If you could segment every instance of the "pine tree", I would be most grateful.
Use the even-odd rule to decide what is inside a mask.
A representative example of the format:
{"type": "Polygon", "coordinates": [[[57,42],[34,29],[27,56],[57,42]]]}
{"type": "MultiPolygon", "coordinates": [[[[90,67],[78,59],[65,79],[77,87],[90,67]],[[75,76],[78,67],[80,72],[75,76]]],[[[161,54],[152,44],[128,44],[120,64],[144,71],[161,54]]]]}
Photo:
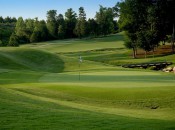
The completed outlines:
{"type": "Polygon", "coordinates": [[[85,36],[87,31],[87,27],[86,24],[87,26],[86,18],[86,14],[83,7],[80,7],[79,10],[79,16],[78,20],[76,24],[75,31],[76,35],[80,38],[85,36]]]}
{"type": "Polygon", "coordinates": [[[65,37],[66,33],[66,26],[64,18],[62,14],[59,14],[57,18],[58,28],[58,38],[60,39],[64,39],[66,36],[65,37]]]}
{"type": "Polygon", "coordinates": [[[65,17],[66,29],[66,35],[68,38],[72,38],[75,37],[74,32],[74,31],[76,24],[77,18],[76,20],[77,15],[76,14],[72,9],[71,7],[70,10],[69,8],[65,14],[66,19],[65,17]]]}

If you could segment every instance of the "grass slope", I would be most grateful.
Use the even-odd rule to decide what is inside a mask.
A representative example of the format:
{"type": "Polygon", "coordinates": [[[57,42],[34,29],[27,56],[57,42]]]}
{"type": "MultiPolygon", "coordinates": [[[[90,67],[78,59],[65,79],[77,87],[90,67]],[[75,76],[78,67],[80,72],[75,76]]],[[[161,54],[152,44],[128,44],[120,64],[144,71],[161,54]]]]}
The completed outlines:
{"type": "Polygon", "coordinates": [[[174,121],[169,120],[151,119],[138,118],[130,117],[120,116],[113,114],[107,114],[100,111],[101,110],[93,111],[91,107],[91,111],[80,109],[69,107],[63,103],[60,103],[59,100],[55,100],[51,98],[44,98],[41,96],[36,96],[17,91],[12,89],[0,89],[1,93],[0,104],[1,112],[0,110],[1,116],[0,120],[1,122],[1,129],[58,129],[97,129],[95,130],[102,129],[158,129],[174,129],[174,121]]]}
{"type": "Polygon", "coordinates": [[[129,50],[125,49],[123,45],[123,37],[121,33],[103,38],[75,40],[52,41],[43,43],[24,45],[19,48],[0,48],[0,97],[0,129],[15,129],[13,130],[32,129],[79,129],[83,130],[92,129],[96,130],[115,129],[141,129],[145,130],[150,129],[154,130],[175,129],[175,76],[172,74],[166,74],[162,72],[136,69],[125,69],[115,65],[126,63],[146,62],[166,59],[174,62],[174,55],[145,59],[131,59],[129,50]],[[79,55],[82,55],[83,61],[79,67],[78,61],[79,55]],[[80,72],[80,81],[79,79],[80,72]]]}
{"type": "Polygon", "coordinates": [[[0,110],[1,116],[0,120],[1,122],[1,129],[16,129],[20,130],[25,129],[82,129],[97,129],[95,130],[102,129],[148,129],[146,128],[155,129],[174,129],[173,121],[160,120],[152,119],[142,119],[129,117],[118,116],[111,114],[107,114],[99,112],[90,112],[86,110],[77,109],[60,105],[60,103],[55,102],[51,99],[50,101],[46,100],[41,100],[40,97],[33,98],[33,97],[29,98],[20,94],[15,92],[8,89],[4,89],[6,90],[1,90],[2,93],[0,101],[1,111],[0,110]]]}
{"type": "Polygon", "coordinates": [[[123,34],[121,33],[122,34],[108,36],[104,38],[86,39],[78,40],[80,39],[64,40],[52,41],[40,43],[37,43],[26,45],[21,46],[21,47],[26,48],[35,48],[45,50],[51,52],[57,53],[66,52],[74,52],[85,51],[97,49],[110,48],[119,48],[123,47],[123,34]]]}
{"type": "Polygon", "coordinates": [[[0,58],[1,62],[0,63],[1,68],[6,69],[16,69],[40,71],[49,72],[62,72],[64,68],[64,63],[59,57],[59,56],[46,52],[32,49],[21,49],[15,48],[17,49],[11,48],[4,48],[0,50],[0,58]]]}

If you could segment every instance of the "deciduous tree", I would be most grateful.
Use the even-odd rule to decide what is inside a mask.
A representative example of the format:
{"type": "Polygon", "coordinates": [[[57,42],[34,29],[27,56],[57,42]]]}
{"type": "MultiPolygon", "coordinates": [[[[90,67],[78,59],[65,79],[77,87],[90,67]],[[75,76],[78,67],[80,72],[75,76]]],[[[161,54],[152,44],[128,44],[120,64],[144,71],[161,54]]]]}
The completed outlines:
{"type": "Polygon", "coordinates": [[[15,32],[16,35],[18,36],[20,44],[21,43],[25,43],[29,42],[27,28],[26,30],[26,25],[22,17],[19,17],[16,23],[15,32]]]}
{"type": "Polygon", "coordinates": [[[19,41],[18,36],[13,33],[10,37],[9,44],[7,45],[11,46],[15,46],[13,47],[19,46],[19,41]]]}
{"type": "Polygon", "coordinates": [[[55,10],[49,10],[47,13],[47,28],[49,32],[51,40],[52,39],[56,39],[57,37],[58,27],[57,22],[56,18],[57,20],[57,11],[55,10]]]}
{"type": "Polygon", "coordinates": [[[96,16],[96,20],[98,24],[99,29],[102,35],[106,35],[112,33],[114,29],[113,21],[114,19],[114,14],[112,8],[106,8],[102,6],[101,5],[98,13],[97,11],[95,18],[96,16]]]}
{"type": "Polygon", "coordinates": [[[30,39],[30,42],[39,42],[48,40],[48,32],[45,21],[43,20],[41,21],[37,21],[39,22],[35,23],[35,27],[30,39]]]}

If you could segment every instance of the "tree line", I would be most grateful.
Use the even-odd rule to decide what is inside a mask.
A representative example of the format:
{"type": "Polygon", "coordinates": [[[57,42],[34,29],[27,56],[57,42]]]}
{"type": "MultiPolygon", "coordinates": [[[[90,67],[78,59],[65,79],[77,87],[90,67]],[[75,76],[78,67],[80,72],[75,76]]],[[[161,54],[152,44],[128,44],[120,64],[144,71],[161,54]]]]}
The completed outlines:
{"type": "Polygon", "coordinates": [[[14,17],[10,17],[8,16],[4,18],[1,16],[0,17],[0,24],[4,23],[8,23],[6,24],[11,23],[16,23],[17,21],[18,20],[14,17]]]}
{"type": "Polygon", "coordinates": [[[149,51],[153,51],[154,53],[155,48],[159,45],[160,41],[161,41],[165,42],[167,39],[171,40],[172,46],[172,51],[174,54],[174,40],[175,34],[174,36],[175,24],[175,1],[173,0],[126,0],[117,4],[118,9],[119,19],[118,23],[121,30],[125,30],[126,32],[127,39],[124,45],[128,48],[133,49],[133,56],[135,59],[137,52],[137,48],[141,48],[145,50],[145,54],[149,51]]]}
{"type": "Polygon", "coordinates": [[[14,16],[13,18],[9,17],[8,16],[4,18],[1,16],[0,17],[0,46],[7,46],[8,42],[9,42],[9,38],[14,31],[15,25],[17,21],[17,20],[14,16]]]}
{"type": "Polygon", "coordinates": [[[57,14],[57,10],[51,10],[47,11],[46,20],[38,20],[38,18],[32,19],[22,19],[24,18],[20,17],[17,19],[8,17],[4,19],[0,16],[0,24],[9,23],[15,23],[14,31],[12,32],[10,36],[7,44],[2,44],[3,38],[2,36],[0,37],[1,45],[8,46],[19,46],[19,44],[29,43],[42,42],[42,41],[55,40],[61,39],[76,38],[93,37],[104,36],[113,33],[118,30],[117,29],[117,21],[113,19],[117,18],[116,17],[117,8],[116,7],[108,8],[101,6],[100,7],[98,12],[96,12],[95,18],[91,18],[87,20],[86,15],[86,13],[83,7],[81,7],[80,6],[78,16],[72,8],[68,9],[67,10],[64,15],[62,14],[57,14]]]}

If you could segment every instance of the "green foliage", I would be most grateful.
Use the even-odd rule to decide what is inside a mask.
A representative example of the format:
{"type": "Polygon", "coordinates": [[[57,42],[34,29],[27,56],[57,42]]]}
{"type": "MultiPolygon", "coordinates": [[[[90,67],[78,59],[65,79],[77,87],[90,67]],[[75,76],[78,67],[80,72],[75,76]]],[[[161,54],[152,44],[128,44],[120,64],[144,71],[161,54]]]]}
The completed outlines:
{"type": "Polygon", "coordinates": [[[57,23],[56,19],[57,11],[55,10],[49,10],[47,13],[47,28],[50,35],[51,39],[56,39],[57,38],[57,34],[58,30],[57,32],[58,27],[57,29],[57,23]]]}
{"type": "Polygon", "coordinates": [[[27,38],[29,38],[27,29],[26,28],[26,24],[22,17],[19,17],[16,23],[15,32],[16,35],[18,36],[20,44],[21,43],[28,43],[29,41],[29,39],[27,38]]]}
{"type": "Polygon", "coordinates": [[[98,13],[97,11],[95,18],[96,16],[96,21],[97,21],[100,32],[102,35],[106,35],[112,33],[114,28],[113,20],[114,16],[112,8],[106,8],[102,6],[101,5],[98,13]]]}
{"type": "Polygon", "coordinates": [[[116,18],[118,14],[118,9],[117,5],[112,8],[107,8],[100,6],[100,10],[98,11],[96,15],[96,19],[92,19],[86,20],[86,14],[84,8],[85,7],[80,7],[79,10],[79,16],[77,19],[77,14],[73,10],[72,8],[68,9],[65,13],[65,17],[61,14],[57,15],[57,10],[51,10],[47,11],[47,20],[45,21],[39,21],[37,17],[33,19],[24,19],[20,16],[17,21],[16,18],[6,17],[7,18],[0,17],[0,24],[2,24],[3,25],[5,29],[6,30],[0,30],[0,39],[2,39],[5,47],[7,42],[9,42],[9,39],[12,33],[14,33],[18,36],[19,40],[19,44],[34,42],[39,42],[41,41],[54,40],[72,38],[78,38],[76,37],[82,38],[91,36],[94,37],[102,35],[107,35],[112,33],[117,32],[117,25],[115,20],[114,22],[114,18],[116,18]],[[15,30],[9,31],[7,27],[5,26],[6,24],[12,26],[10,25],[15,25],[15,30]],[[10,33],[8,35],[4,34],[6,33],[10,33]],[[46,24],[46,28],[45,26],[44,24],[46,24]]]}
{"type": "Polygon", "coordinates": [[[155,32],[153,31],[140,31],[137,36],[138,38],[137,43],[138,41],[139,46],[145,50],[145,51],[149,51],[154,50],[154,49],[157,45],[158,47],[159,41],[157,38],[159,37],[157,37],[155,32]]]}
{"type": "Polygon", "coordinates": [[[121,3],[117,2],[115,6],[112,8],[114,17],[118,17],[119,15],[119,4],[121,3]]]}
{"type": "Polygon", "coordinates": [[[33,32],[30,38],[30,42],[39,42],[44,41],[48,39],[48,32],[45,21],[43,19],[42,21],[38,21],[35,23],[35,27],[33,32]]]}
{"type": "Polygon", "coordinates": [[[12,46],[16,47],[19,46],[19,39],[17,35],[13,33],[10,37],[9,44],[7,45],[12,46]]]}
{"type": "Polygon", "coordinates": [[[66,29],[67,27],[66,31],[66,35],[68,38],[72,38],[75,37],[74,32],[74,31],[76,24],[77,20],[76,17],[77,19],[77,14],[74,12],[72,8],[71,8],[66,11],[68,12],[65,12],[65,15],[66,19],[65,17],[66,29]]]}
{"type": "Polygon", "coordinates": [[[32,43],[37,42],[39,42],[40,38],[39,40],[40,35],[39,37],[40,34],[38,33],[40,32],[34,31],[31,36],[30,39],[31,44],[32,43]]]}
{"type": "Polygon", "coordinates": [[[26,25],[22,17],[19,17],[17,23],[16,22],[15,32],[17,36],[24,36],[25,33],[24,32],[26,28],[26,25]]]}
{"type": "Polygon", "coordinates": [[[118,5],[120,8],[120,18],[119,22],[120,28],[126,30],[127,32],[127,37],[128,39],[125,45],[128,48],[132,48],[133,50],[133,57],[135,58],[136,53],[136,49],[139,47],[144,49],[146,51],[150,51],[151,49],[151,44],[152,44],[150,40],[152,39],[150,39],[152,35],[153,34],[150,34],[148,30],[146,18],[147,18],[147,8],[149,4],[148,3],[150,2],[142,2],[138,0],[133,1],[131,0],[126,0],[126,1],[121,3],[118,5]]]}
{"type": "Polygon", "coordinates": [[[3,23],[4,21],[3,17],[1,15],[0,17],[0,23],[3,23]]]}
{"type": "Polygon", "coordinates": [[[60,39],[64,39],[65,37],[66,31],[65,30],[65,26],[63,25],[59,25],[58,32],[58,38],[60,39]]]}
{"type": "Polygon", "coordinates": [[[58,25],[63,25],[65,23],[64,16],[61,14],[60,13],[57,17],[57,21],[58,25]]]}
{"type": "MultiPolygon", "coordinates": [[[[164,43],[166,39],[166,35],[172,34],[172,29],[174,22],[173,11],[169,11],[174,9],[175,2],[171,1],[165,1],[167,0],[161,1],[143,1],[145,2],[138,0],[127,0],[120,2],[118,5],[120,17],[119,18],[119,24],[121,31],[122,29],[127,31],[133,35],[137,35],[134,40],[138,42],[140,46],[138,46],[146,51],[154,50],[154,47],[157,46],[160,41],[164,41],[164,43]]],[[[134,43],[131,39],[129,40],[133,42],[134,43]]]]}
{"type": "Polygon", "coordinates": [[[66,26],[64,18],[62,14],[59,14],[57,18],[58,28],[58,39],[62,39],[66,38],[66,26]]]}
{"type": "Polygon", "coordinates": [[[136,52],[138,45],[139,47],[139,43],[140,42],[136,41],[137,37],[138,36],[134,33],[125,32],[126,36],[126,38],[124,39],[126,39],[124,44],[126,48],[134,50],[133,51],[133,58],[136,58],[136,52]]]}
{"type": "Polygon", "coordinates": [[[15,26],[14,23],[0,23],[0,38],[3,43],[3,46],[7,46],[7,45],[9,41],[10,36],[11,36],[14,31],[15,26]]]}
{"type": "Polygon", "coordinates": [[[16,21],[17,21],[15,17],[12,18],[8,16],[5,18],[4,19],[1,15],[0,18],[0,23],[6,23],[7,24],[16,23],[16,21]]]}
{"type": "Polygon", "coordinates": [[[32,19],[27,19],[25,20],[26,26],[27,37],[29,40],[31,36],[33,31],[34,31],[35,25],[36,21],[37,23],[37,18],[36,20],[32,19]]]}
{"type": "Polygon", "coordinates": [[[96,21],[93,19],[88,19],[87,24],[87,28],[88,32],[87,30],[88,34],[88,35],[92,36],[96,36],[99,35],[98,25],[96,21]]]}
{"type": "Polygon", "coordinates": [[[80,38],[85,36],[87,31],[87,29],[86,24],[87,26],[86,19],[86,14],[83,7],[80,7],[79,10],[79,16],[78,20],[76,24],[75,31],[76,35],[80,38]]]}

